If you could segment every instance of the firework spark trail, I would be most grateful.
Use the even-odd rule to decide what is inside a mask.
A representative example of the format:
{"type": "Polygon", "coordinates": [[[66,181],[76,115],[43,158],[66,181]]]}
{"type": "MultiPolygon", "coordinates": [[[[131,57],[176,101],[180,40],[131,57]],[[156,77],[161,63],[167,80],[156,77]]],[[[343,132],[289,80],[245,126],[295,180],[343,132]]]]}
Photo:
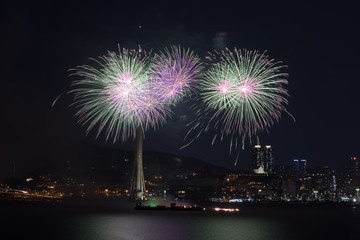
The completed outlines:
{"type": "Polygon", "coordinates": [[[152,66],[152,78],[161,83],[157,85],[156,90],[161,96],[163,102],[166,104],[174,105],[183,99],[183,97],[195,91],[195,86],[201,74],[202,67],[200,62],[200,58],[189,49],[185,49],[178,46],[173,46],[169,49],[166,49],[155,56],[152,66]]]}
{"type": "Polygon", "coordinates": [[[281,117],[281,112],[286,111],[288,92],[284,87],[288,82],[286,79],[288,75],[280,71],[286,66],[269,58],[265,53],[260,54],[256,51],[239,50],[235,48],[234,51],[227,49],[223,51],[219,52],[210,53],[207,58],[209,61],[209,66],[199,84],[199,89],[198,102],[194,107],[196,110],[196,117],[194,121],[189,124],[191,127],[185,139],[192,134],[196,134],[189,143],[185,147],[192,143],[196,138],[212,129],[216,132],[212,141],[212,145],[219,138],[221,142],[225,137],[230,137],[230,154],[234,147],[236,150],[240,137],[243,148],[246,137],[250,139],[255,136],[260,132],[269,130],[281,117]]]}
{"type": "Polygon", "coordinates": [[[108,52],[108,55],[93,59],[100,67],[99,69],[88,65],[77,67],[73,75],[81,78],[73,82],[71,92],[76,97],[73,105],[77,111],[75,115],[81,125],[88,125],[86,133],[97,127],[96,137],[105,132],[107,142],[110,138],[114,142],[119,138],[123,141],[136,136],[136,129],[140,127],[143,133],[150,128],[156,129],[164,123],[171,114],[170,106],[176,104],[186,95],[194,90],[195,83],[200,75],[201,64],[199,58],[190,51],[176,46],[152,58],[151,54],[142,51],[119,49],[119,53],[108,52]]]}
{"type": "Polygon", "coordinates": [[[72,85],[75,101],[73,104],[77,110],[76,115],[82,125],[88,125],[87,133],[93,129],[97,124],[97,138],[103,130],[106,134],[106,140],[112,138],[114,142],[119,138],[123,141],[129,138],[135,138],[136,132],[136,128],[141,127],[144,131],[150,128],[156,128],[164,122],[166,118],[170,113],[168,106],[161,104],[156,93],[152,91],[153,85],[149,70],[149,56],[144,52],[140,52],[133,50],[119,49],[119,54],[111,52],[95,61],[99,64],[100,70],[91,66],[81,66],[76,69],[74,75],[81,77],[81,80],[74,81],[72,85]]]}

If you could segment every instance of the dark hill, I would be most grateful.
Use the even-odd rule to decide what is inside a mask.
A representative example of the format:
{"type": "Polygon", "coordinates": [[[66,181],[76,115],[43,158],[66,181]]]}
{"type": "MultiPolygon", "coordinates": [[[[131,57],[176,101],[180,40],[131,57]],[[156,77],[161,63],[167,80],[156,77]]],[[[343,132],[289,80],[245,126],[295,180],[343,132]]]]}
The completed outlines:
{"type": "MultiPolygon", "coordinates": [[[[134,154],[132,151],[114,148],[89,145],[82,146],[67,150],[68,152],[63,154],[64,157],[59,156],[54,164],[41,168],[28,174],[28,176],[37,176],[49,174],[58,178],[65,177],[69,177],[86,181],[94,181],[100,183],[108,184],[125,183],[130,181],[132,173],[134,154]]],[[[145,178],[157,175],[161,175],[162,177],[170,180],[180,176],[189,176],[195,173],[198,175],[220,175],[230,171],[222,167],[215,166],[204,161],[193,158],[178,156],[173,154],[153,151],[143,151],[144,170],[145,178]]]]}

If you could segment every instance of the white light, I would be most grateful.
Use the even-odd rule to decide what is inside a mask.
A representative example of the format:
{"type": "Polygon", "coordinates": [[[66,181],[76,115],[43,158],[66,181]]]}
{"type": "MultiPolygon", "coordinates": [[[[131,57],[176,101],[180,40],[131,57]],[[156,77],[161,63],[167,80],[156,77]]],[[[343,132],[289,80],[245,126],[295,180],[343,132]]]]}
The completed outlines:
{"type": "Polygon", "coordinates": [[[221,90],[223,93],[226,93],[230,90],[226,87],[222,87],[221,90]]]}

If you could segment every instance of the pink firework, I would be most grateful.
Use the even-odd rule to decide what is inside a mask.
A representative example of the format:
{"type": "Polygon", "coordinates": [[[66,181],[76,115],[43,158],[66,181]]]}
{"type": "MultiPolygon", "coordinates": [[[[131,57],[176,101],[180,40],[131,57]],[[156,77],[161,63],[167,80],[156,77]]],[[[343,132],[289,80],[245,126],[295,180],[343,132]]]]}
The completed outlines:
{"type": "Polygon", "coordinates": [[[82,66],[77,68],[75,74],[83,78],[72,83],[74,88],[72,91],[75,95],[75,100],[74,105],[77,109],[76,115],[82,124],[88,124],[87,132],[91,131],[97,125],[97,138],[104,130],[106,134],[106,140],[111,139],[115,142],[119,137],[123,141],[130,138],[135,138],[137,129],[141,128],[144,133],[149,128],[156,128],[160,125],[165,122],[166,118],[170,113],[167,105],[162,102],[155,88],[155,84],[151,77],[147,53],[123,49],[119,54],[111,52],[106,56],[101,57],[98,62],[101,66],[100,70],[90,66],[82,66]]]}
{"type": "Polygon", "coordinates": [[[286,109],[289,94],[286,88],[288,74],[282,71],[285,67],[281,63],[269,58],[265,53],[260,54],[258,51],[239,50],[235,48],[234,50],[227,49],[223,51],[219,52],[210,53],[207,58],[210,65],[199,82],[199,103],[195,105],[196,113],[196,118],[193,122],[192,126],[187,137],[191,134],[196,134],[192,141],[210,130],[214,132],[212,144],[218,139],[222,141],[225,137],[229,137],[230,141],[229,150],[237,149],[240,142],[244,148],[245,137],[250,139],[264,131],[269,131],[272,126],[280,120],[283,112],[287,113],[291,116],[286,109]]]}

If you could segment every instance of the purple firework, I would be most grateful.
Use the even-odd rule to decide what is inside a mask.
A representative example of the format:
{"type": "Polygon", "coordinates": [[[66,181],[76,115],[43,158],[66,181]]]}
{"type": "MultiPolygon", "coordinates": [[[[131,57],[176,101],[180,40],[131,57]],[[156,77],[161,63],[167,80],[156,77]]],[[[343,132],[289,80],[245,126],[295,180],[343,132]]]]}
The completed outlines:
{"type": "Polygon", "coordinates": [[[183,49],[173,46],[169,49],[164,49],[166,50],[155,56],[151,68],[152,68],[151,75],[156,84],[155,88],[157,93],[164,103],[171,105],[181,101],[184,96],[189,94],[195,90],[195,86],[201,75],[202,65],[201,67],[200,58],[188,49],[183,49]]]}

